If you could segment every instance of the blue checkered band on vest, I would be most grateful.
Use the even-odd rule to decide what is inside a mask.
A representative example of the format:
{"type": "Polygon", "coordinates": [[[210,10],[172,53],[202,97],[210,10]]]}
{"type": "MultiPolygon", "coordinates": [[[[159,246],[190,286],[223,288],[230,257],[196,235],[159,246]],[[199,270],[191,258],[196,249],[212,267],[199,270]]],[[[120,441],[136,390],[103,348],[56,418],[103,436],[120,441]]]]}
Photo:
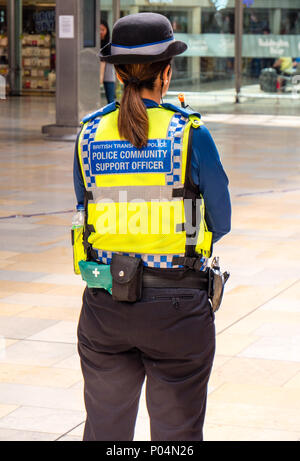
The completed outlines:
{"type": "Polygon", "coordinates": [[[167,138],[171,138],[173,141],[173,169],[171,173],[166,175],[167,185],[173,185],[180,181],[181,171],[181,155],[183,135],[185,126],[188,120],[180,114],[175,114],[172,118],[169,127],[168,131],[167,138]]]}
{"type": "Polygon", "coordinates": [[[96,183],[95,176],[91,174],[90,164],[89,159],[89,146],[90,142],[94,141],[97,129],[99,125],[101,117],[97,117],[89,122],[86,128],[83,136],[82,145],[83,169],[84,167],[87,188],[93,187],[96,183]]]}

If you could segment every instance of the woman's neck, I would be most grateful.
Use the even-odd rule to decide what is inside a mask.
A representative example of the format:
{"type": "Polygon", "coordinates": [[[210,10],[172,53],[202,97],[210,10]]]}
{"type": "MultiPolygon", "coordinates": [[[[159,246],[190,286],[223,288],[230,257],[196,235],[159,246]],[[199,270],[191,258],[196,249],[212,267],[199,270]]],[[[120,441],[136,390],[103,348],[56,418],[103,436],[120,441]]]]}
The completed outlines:
{"type": "Polygon", "coordinates": [[[161,93],[159,89],[149,90],[145,88],[141,90],[140,94],[142,99],[149,99],[154,101],[158,104],[162,103],[161,102],[161,93]]]}

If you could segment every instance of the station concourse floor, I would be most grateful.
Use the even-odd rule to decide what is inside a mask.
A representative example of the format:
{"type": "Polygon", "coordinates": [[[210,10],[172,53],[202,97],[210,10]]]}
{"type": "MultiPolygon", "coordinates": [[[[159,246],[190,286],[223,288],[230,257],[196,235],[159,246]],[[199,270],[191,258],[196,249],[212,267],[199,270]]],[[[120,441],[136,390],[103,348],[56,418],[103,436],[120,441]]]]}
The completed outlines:
{"type": "MultiPolygon", "coordinates": [[[[209,387],[204,437],[208,441],[300,441],[300,207],[299,163],[300,153],[300,117],[289,116],[233,114],[214,114],[209,111],[203,118],[216,143],[229,178],[233,209],[232,232],[215,245],[214,254],[220,256],[222,267],[231,272],[222,306],[216,314],[217,349],[209,387]]],[[[74,143],[48,140],[41,136],[41,126],[55,122],[55,99],[51,97],[22,97],[0,101],[0,329],[0,440],[30,441],[81,440],[85,416],[82,378],[76,344],[76,332],[84,283],[73,274],[70,238],[70,222],[76,202],[73,190],[72,173],[74,143]]],[[[150,440],[147,410],[142,395],[136,427],[135,440],[150,440]]]]}

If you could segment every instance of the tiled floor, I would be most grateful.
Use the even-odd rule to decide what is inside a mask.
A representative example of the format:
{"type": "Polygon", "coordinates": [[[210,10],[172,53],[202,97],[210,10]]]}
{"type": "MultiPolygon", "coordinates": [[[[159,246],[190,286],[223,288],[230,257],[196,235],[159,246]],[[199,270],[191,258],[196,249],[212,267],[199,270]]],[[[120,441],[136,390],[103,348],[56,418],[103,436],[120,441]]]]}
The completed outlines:
{"type": "MultiPolygon", "coordinates": [[[[204,118],[216,142],[229,177],[233,206],[232,232],[215,246],[215,254],[219,255],[222,263],[231,273],[222,307],[216,316],[217,350],[209,388],[205,434],[205,440],[300,440],[300,275],[299,262],[300,252],[299,173],[300,117],[207,114],[204,118]]],[[[54,122],[54,98],[27,98],[1,100],[0,187],[0,440],[81,440],[84,419],[83,386],[76,346],[76,330],[84,284],[72,271],[72,258],[69,236],[70,221],[75,204],[72,181],[73,144],[44,140],[40,133],[40,125],[54,122]]],[[[135,440],[149,440],[149,423],[143,396],[141,401],[135,440]]]]}

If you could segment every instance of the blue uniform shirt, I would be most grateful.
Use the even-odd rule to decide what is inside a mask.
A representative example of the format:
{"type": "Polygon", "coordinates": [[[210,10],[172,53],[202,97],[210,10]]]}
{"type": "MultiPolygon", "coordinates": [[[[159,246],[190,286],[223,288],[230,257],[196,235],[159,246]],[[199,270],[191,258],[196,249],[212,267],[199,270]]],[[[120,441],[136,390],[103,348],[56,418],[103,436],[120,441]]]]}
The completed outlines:
{"type": "MultiPolygon", "coordinates": [[[[228,185],[228,179],[223,169],[217,149],[213,140],[208,130],[205,126],[193,130],[192,141],[192,163],[191,168],[192,178],[195,184],[199,186],[200,191],[204,199],[206,212],[205,217],[208,228],[213,234],[213,241],[214,243],[230,231],[231,223],[231,206],[228,185]]],[[[80,169],[76,142],[74,161],[74,168],[73,172],[74,180],[74,186],[78,204],[83,204],[85,189],[80,169]]],[[[144,102],[147,108],[157,107],[158,103],[144,98],[144,102]]]]}

